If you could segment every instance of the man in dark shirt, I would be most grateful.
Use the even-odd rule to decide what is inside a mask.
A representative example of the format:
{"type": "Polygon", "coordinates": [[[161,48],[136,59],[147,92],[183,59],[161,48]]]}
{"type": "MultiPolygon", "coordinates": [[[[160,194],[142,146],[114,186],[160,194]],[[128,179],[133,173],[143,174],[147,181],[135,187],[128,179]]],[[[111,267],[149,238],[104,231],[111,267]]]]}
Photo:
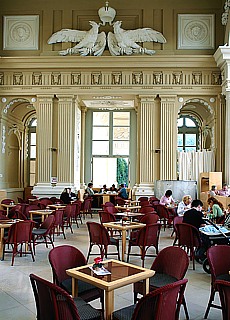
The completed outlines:
{"type": "Polygon", "coordinates": [[[203,219],[203,215],[201,211],[202,209],[203,204],[202,201],[198,200],[193,200],[191,204],[191,209],[185,211],[183,219],[183,223],[186,223],[192,225],[198,229],[203,226],[205,226],[205,222],[203,219]]]}

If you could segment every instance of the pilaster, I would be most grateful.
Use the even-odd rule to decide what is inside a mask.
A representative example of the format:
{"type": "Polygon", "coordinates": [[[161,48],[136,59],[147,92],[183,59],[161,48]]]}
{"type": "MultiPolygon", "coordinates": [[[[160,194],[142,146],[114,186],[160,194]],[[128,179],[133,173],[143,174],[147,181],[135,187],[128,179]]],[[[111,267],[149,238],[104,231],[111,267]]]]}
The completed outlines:
{"type": "Polygon", "coordinates": [[[160,129],[160,161],[161,165],[160,170],[160,180],[177,180],[176,170],[176,166],[177,158],[176,160],[177,144],[177,117],[176,96],[174,95],[160,95],[161,103],[161,119],[160,124],[161,122],[160,129]]]}

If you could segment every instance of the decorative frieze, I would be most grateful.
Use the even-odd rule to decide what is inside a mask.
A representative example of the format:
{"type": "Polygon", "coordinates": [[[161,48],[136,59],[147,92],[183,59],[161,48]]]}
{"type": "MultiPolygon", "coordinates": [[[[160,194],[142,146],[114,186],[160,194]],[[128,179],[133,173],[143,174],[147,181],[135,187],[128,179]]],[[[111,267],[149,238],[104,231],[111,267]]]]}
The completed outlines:
{"type": "Polygon", "coordinates": [[[51,76],[51,85],[61,85],[61,74],[59,73],[52,73],[51,76]]]}
{"type": "Polygon", "coordinates": [[[39,71],[39,73],[33,73],[32,78],[32,84],[35,85],[42,85],[42,75],[39,71]]]}
{"type": "Polygon", "coordinates": [[[120,72],[113,72],[112,75],[112,84],[119,85],[123,84],[122,83],[122,73],[120,72]]]}
{"type": "Polygon", "coordinates": [[[0,73],[0,85],[4,85],[4,73],[0,73]]]}
{"type": "Polygon", "coordinates": [[[132,75],[132,84],[142,85],[143,83],[143,73],[141,72],[133,72],[132,75]]]}
{"type": "Polygon", "coordinates": [[[101,85],[102,83],[102,77],[101,72],[95,72],[91,74],[91,84],[94,85],[101,85]]]}
{"type": "Polygon", "coordinates": [[[17,72],[19,73],[14,73],[13,76],[13,85],[23,85],[23,76],[22,72],[17,72]]]}
{"type": "Polygon", "coordinates": [[[202,73],[200,72],[193,72],[192,75],[192,84],[199,85],[203,84],[202,83],[202,73]]]}
{"type": "Polygon", "coordinates": [[[210,84],[215,85],[221,85],[222,81],[221,77],[221,73],[219,72],[212,72],[212,83],[210,84]]]}
{"type": "Polygon", "coordinates": [[[179,72],[173,72],[172,75],[172,84],[179,85],[183,84],[182,83],[182,73],[181,71],[179,72]]]}
{"type": "Polygon", "coordinates": [[[81,73],[79,72],[77,73],[72,73],[71,76],[71,85],[81,85],[81,73]]]}
{"type": "Polygon", "coordinates": [[[153,84],[155,85],[159,85],[163,84],[163,73],[161,72],[157,72],[153,73],[153,84]]]}

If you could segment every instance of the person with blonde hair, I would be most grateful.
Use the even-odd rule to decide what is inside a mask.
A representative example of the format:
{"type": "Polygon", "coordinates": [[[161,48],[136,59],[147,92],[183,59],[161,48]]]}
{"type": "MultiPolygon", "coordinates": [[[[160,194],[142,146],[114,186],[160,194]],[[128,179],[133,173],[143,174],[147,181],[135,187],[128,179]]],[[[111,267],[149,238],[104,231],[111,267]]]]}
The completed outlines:
{"type": "Polygon", "coordinates": [[[183,196],[182,200],[178,205],[177,212],[178,216],[183,216],[185,211],[192,208],[191,207],[192,197],[190,195],[186,195],[184,196],[183,196]]]}

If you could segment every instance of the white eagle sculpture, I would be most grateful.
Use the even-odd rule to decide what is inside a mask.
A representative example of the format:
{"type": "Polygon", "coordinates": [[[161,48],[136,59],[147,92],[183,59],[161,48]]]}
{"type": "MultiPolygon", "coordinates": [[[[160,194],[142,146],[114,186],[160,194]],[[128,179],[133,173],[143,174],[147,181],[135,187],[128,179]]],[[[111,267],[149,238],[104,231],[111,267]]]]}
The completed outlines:
{"type": "Polygon", "coordinates": [[[138,54],[147,54],[152,55],[156,52],[154,50],[150,50],[142,47],[135,42],[141,43],[142,42],[155,42],[166,43],[166,39],[164,37],[161,33],[150,28],[141,28],[133,30],[125,30],[121,28],[122,21],[116,21],[113,25],[114,33],[110,32],[108,34],[108,45],[111,55],[131,55],[135,53],[138,54]]]}
{"type": "Polygon", "coordinates": [[[102,55],[106,45],[106,36],[105,32],[99,33],[99,29],[100,23],[98,24],[94,21],[89,21],[89,24],[93,27],[88,31],[84,31],[68,29],[63,29],[53,34],[48,40],[48,44],[51,44],[59,42],[79,42],[73,47],[65,50],[59,51],[59,55],[66,55],[79,54],[83,56],[91,55],[98,56],[102,55]]]}

